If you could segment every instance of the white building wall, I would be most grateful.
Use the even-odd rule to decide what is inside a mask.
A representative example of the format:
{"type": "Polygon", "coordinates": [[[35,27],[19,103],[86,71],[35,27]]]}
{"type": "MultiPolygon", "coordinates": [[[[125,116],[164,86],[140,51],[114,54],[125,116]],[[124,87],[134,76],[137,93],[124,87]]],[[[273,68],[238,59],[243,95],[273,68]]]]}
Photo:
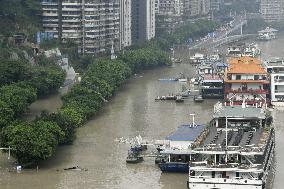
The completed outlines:
{"type": "Polygon", "coordinates": [[[283,102],[282,95],[284,99],[284,74],[284,73],[275,73],[271,74],[271,101],[274,102],[278,102],[277,105],[282,106],[284,106],[284,102],[283,102]]]}
{"type": "Polygon", "coordinates": [[[192,142],[188,141],[170,141],[170,144],[171,148],[185,149],[189,149],[190,145],[191,147],[192,142]]]}

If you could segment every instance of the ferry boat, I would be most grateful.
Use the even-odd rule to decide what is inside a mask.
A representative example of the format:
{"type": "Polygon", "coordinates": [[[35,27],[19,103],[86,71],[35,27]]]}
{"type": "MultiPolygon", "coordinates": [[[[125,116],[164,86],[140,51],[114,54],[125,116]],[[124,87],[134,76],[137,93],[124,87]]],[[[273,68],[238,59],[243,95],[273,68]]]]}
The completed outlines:
{"type": "Polygon", "coordinates": [[[250,188],[262,189],[267,188],[273,176],[270,172],[272,168],[275,144],[275,133],[272,123],[272,119],[266,108],[247,107],[244,103],[240,106],[223,106],[220,102],[214,106],[214,114],[206,136],[202,139],[203,143],[192,150],[192,160],[189,164],[189,170],[188,188],[193,189],[252,189],[250,188]]]}
{"type": "Polygon", "coordinates": [[[236,57],[234,58],[238,57],[241,57],[242,56],[242,52],[241,47],[237,46],[230,46],[229,48],[228,46],[227,52],[227,56],[232,57],[236,57]]]}
{"type": "Polygon", "coordinates": [[[164,147],[159,153],[164,158],[159,158],[160,160],[159,167],[162,172],[171,172],[188,173],[189,171],[189,163],[192,159],[192,152],[191,148],[196,145],[200,144],[200,139],[204,134],[204,130],[205,126],[196,124],[193,122],[194,123],[179,126],[175,132],[166,137],[167,144],[164,147]]]}
{"type": "Polygon", "coordinates": [[[205,60],[205,55],[200,53],[196,53],[195,55],[190,57],[190,62],[193,64],[199,64],[203,61],[205,60]]]}
{"type": "Polygon", "coordinates": [[[267,26],[264,30],[258,31],[258,38],[259,40],[268,41],[274,39],[276,39],[276,34],[278,31],[278,30],[268,27],[267,26]]]}
{"type": "Polygon", "coordinates": [[[202,96],[204,99],[211,98],[224,98],[224,84],[223,80],[219,75],[213,74],[207,74],[205,75],[204,75],[202,80],[201,83],[201,92],[202,96]]]}

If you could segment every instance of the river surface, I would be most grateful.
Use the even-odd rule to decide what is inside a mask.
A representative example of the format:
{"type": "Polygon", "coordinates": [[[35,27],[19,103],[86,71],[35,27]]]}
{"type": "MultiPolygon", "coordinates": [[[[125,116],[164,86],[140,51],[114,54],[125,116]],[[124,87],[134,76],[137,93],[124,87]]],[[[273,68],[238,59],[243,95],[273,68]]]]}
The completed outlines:
{"type": "MultiPolygon", "coordinates": [[[[168,174],[162,173],[154,163],[154,158],[146,158],[144,162],[139,164],[131,165],[126,164],[125,161],[129,144],[121,144],[116,141],[117,138],[130,138],[140,135],[147,139],[163,139],[171,132],[175,130],[178,125],[191,122],[190,113],[196,113],[196,122],[201,123],[207,123],[211,118],[214,104],[217,100],[207,100],[203,103],[197,104],[191,99],[186,100],[185,103],[177,104],[174,102],[155,102],[154,98],[159,95],[166,95],[170,93],[181,91],[182,84],[177,82],[159,82],[158,78],[170,78],[178,76],[181,71],[189,77],[195,76],[195,72],[194,68],[187,64],[180,64],[169,68],[162,68],[149,71],[139,74],[131,79],[120,89],[115,97],[105,105],[102,111],[84,126],[77,130],[77,138],[73,145],[59,147],[55,156],[51,159],[43,163],[39,166],[39,170],[23,170],[18,174],[14,169],[13,159],[7,160],[7,154],[0,154],[0,188],[3,189],[54,189],[93,189],[106,189],[110,188],[121,189],[186,189],[187,174],[168,174]],[[85,171],[64,171],[63,169],[68,167],[79,166],[89,170],[85,171]]],[[[284,184],[284,163],[280,161],[284,159],[284,130],[282,124],[284,120],[284,112],[278,110],[273,112],[276,117],[275,124],[277,129],[276,134],[276,173],[274,184],[274,188],[280,189],[284,184]]],[[[284,34],[279,39],[269,42],[262,42],[258,43],[263,52],[262,57],[265,60],[267,57],[284,55],[284,49],[282,48],[284,43],[284,34]]],[[[31,107],[31,115],[38,115],[42,109],[46,109],[50,111],[54,111],[61,106],[60,96],[56,95],[36,102],[31,107]]]]}

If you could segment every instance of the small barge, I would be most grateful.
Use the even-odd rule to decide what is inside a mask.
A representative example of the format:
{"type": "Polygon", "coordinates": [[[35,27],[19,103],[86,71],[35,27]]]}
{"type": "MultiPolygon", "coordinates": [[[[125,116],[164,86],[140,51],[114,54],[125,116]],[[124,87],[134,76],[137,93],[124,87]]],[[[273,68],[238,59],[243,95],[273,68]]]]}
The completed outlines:
{"type": "Polygon", "coordinates": [[[163,172],[171,172],[188,173],[189,169],[189,163],[192,159],[192,152],[191,148],[195,145],[200,142],[200,138],[203,134],[203,133],[205,126],[203,125],[199,125],[192,123],[193,124],[188,124],[179,126],[175,132],[166,137],[167,144],[164,148],[164,149],[160,151],[160,155],[165,158],[159,158],[161,162],[159,164],[160,170],[163,172]]]}

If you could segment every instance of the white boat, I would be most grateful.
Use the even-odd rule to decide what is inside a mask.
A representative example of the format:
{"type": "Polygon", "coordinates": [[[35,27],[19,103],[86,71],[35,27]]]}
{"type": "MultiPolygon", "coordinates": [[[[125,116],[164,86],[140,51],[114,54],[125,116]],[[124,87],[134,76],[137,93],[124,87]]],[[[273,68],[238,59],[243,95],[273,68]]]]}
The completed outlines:
{"type": "Polygon", "coordinates": [[[273,174],[271,173],[275,146],[275,135],[271,117],[267,116],[267,110],[263,108],[248,107],[244,104],[241,106],[224,106],[220,103],[214,106],[214,112],[213,119],[206,133],[201,140],[201,144],[192,150],[194,160],[189,163],[189,173],[188,188],[193,189],[253,189],[262,189],[269,188],[268,184],[272,181],[273,174]]]}
{"type": "Polygon", "coordinates": [[[177,80],[180,82],[187,82],[189,80],[186,78],[181,78],[177,80]]]}
{"type": "Polygon", "coordinates": [[[195,55],[190,57],[190,62],[193,64],[200,64],[204,59],[205,61],[205,55],[200,53],[196,53],[195,55]]]}
{"type": "Polygon", "coordinates": [[[242,55],[241,48],[237,46],[231,46],[227,48],[227,56],[232,57],[241,57],[242,55]]]}
{"type": "Polygon", "coordinates": [[[276,34],[278,31],[278,30],[268,27],[266,27],[266,29],[259,31],[258,32],[258,39],[261,40],[268,41],[276,38],[276,34]]]}

